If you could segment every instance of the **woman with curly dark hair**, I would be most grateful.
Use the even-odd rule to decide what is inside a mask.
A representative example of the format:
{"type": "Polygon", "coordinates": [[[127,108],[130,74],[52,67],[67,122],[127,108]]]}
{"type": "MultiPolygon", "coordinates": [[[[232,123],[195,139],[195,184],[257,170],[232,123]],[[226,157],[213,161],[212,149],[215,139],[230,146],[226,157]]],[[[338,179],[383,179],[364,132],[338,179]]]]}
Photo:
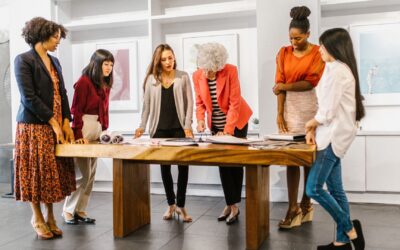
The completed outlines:
{"type": "Polygon", "coordinates": [[[17,122],[14,159],[15,165],[15,190],[16,200],[30,202],[33,214],[31,223],[39,239],[49,239],[57,236],[61,236],[63,232],[57,227],[53,212],[53,203],[61,201],[75,189],[75,175],[73,162],[71,158],[56,158],[55,153],[55,146],[59,143],[74,143],[74,135],[70,126],[71,116],[60,64],[58,59],[47,53],[55,51],[61,39],[66,37],[66,30],[63,26],[40,17],[36,17],[25,23],[22,35],[32,49],[15,57],[15,75],[21,97],[19,110],[16,117],[17,122]],[[47,213],[45,218],[41,210],[40,202],[45,204],[47,213]]]}

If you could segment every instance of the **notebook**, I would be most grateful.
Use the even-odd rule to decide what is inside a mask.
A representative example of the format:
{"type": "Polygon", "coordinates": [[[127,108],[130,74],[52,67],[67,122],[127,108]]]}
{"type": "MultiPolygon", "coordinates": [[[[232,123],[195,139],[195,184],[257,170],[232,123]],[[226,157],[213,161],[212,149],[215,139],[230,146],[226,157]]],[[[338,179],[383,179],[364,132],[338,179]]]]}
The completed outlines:
{"type": "Polygon", "coordinates": [[[264,136],[264,139],[275,140],[292,141],[301,141],[305,140],[305,134],[295,134],[288,133],[284,134],[269,134],[264,136]]]}

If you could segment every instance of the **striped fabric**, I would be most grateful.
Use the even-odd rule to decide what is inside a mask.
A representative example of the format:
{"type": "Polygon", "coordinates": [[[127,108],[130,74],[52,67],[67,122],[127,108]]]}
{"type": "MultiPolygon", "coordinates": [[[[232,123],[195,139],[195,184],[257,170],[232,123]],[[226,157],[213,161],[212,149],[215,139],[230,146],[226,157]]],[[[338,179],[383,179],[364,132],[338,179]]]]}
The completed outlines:
{"type": "Polygon", "coordinates": [[[217,101],[216,86],[216,80],[211,81],[210,79],[208,82],[210,94],[212,102],[212,125],[216,127],[219,130],[223,131],[226,123],[226,116],[225,114],[220,108],[217,101]]]}

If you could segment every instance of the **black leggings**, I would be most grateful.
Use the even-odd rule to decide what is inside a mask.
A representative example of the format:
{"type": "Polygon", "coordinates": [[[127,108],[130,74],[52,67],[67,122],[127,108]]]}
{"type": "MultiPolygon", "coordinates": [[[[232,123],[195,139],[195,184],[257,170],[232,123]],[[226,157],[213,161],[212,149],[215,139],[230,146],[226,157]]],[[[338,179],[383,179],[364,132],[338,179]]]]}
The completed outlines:
{"type": "MultiPolygon", "coordinates": [[[[221,182],[223,190],[225,196],[226,204],[229,206],[241,202],[241,196],[243,181],[243,166],[221,167],[220,165],[219,169],[221,182]]],[[[235,128],[234,132],[234,136],[237,137],[243,138],[247,137],[248,125],[247,123],[242,129],[235,128]]],[[[212,126],[212,134],[215,134],[220,131],[216,127],[212,126]]]]}
{"type": "MultiPolygon", "coordinates": [[[[161,165],[161,174],[164,187],[166,194],[167,200],[169,205],[177,204],[178,207],[184,207],[185,205],[186,192],[188,180],[188,175],[189,169],[187,165],[178,165],[178,170],[177,197],[175,195],[173,185],[173,181],[171,173],[171,165],[161,165]]],[[[153,138],[184,138],[185,136],[183,129],[179,128],[177,129],[171,129],[167,130],[159,129],[154,134],[153,138]]]]}

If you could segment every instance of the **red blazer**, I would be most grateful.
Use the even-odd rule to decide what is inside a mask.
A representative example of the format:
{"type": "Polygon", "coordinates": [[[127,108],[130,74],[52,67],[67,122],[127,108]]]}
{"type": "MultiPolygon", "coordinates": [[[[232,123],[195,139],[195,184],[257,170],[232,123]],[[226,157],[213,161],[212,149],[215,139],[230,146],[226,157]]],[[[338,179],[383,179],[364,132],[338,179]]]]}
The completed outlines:
{"type": "MultiPolygon", "coordinates": [[[[252,110],[243,98],[242,98],[240,90],[240,83],[238,77],[237,67],[228,63],[221,71],[217,72],[216,81],[216,87],[217,101],[221,109],[226,115],[226,124],[223,132],[233,135],[235,128],[242,129],[248,122],[252,114],[252,110]]],[[[196,97],[196,116],[197,120],[205,120],[205,112],[207,112],[207,123],[210,130],[211,128],[212,102],[208,84],[208,80],[205,75],[203,70],[199,68],[193,75],[194,86],[196,97]]]]}

